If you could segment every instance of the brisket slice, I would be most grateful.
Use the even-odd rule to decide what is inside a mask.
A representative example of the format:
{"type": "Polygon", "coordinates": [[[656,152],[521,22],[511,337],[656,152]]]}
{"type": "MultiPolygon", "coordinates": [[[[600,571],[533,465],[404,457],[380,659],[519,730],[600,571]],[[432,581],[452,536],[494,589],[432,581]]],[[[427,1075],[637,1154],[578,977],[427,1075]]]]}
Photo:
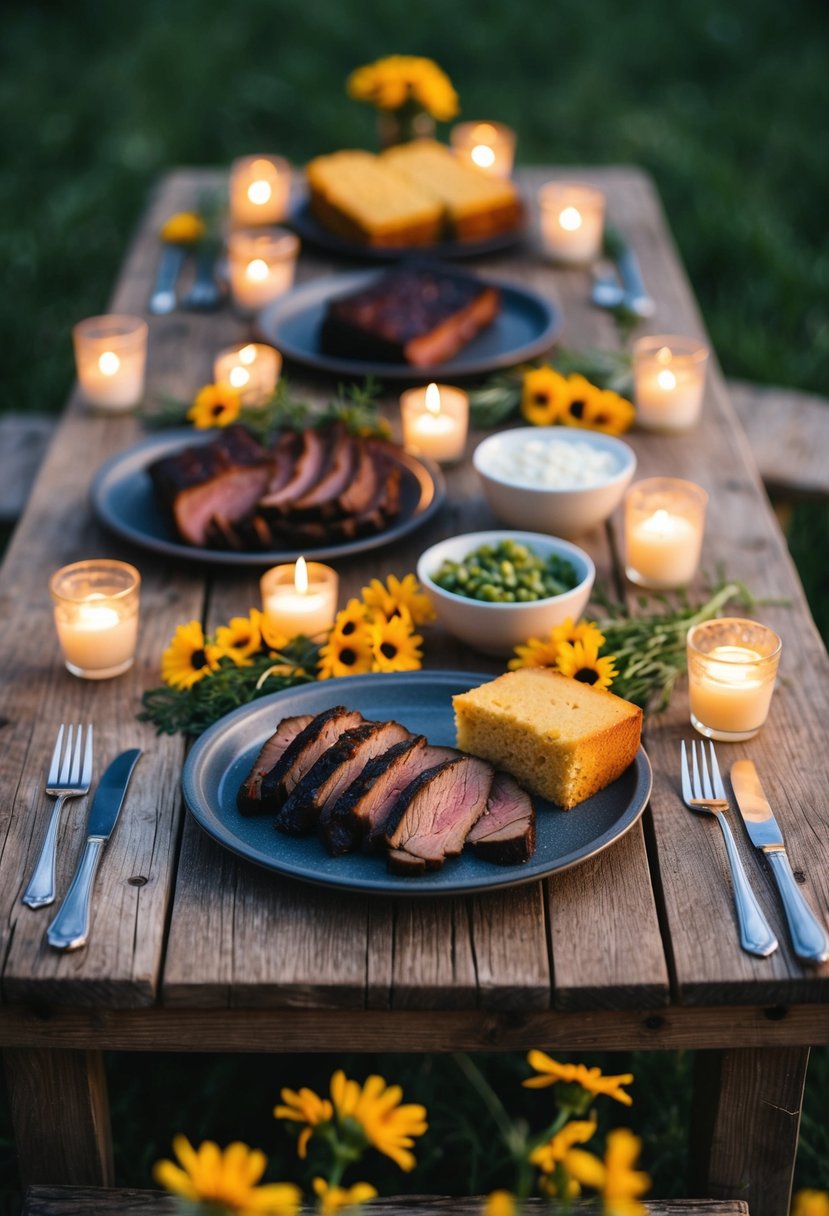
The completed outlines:
{"type": "Polygon", "coordinates": [[[326,431],[310,428],[301,433],[299,449],[295,457],[290,476],[276,489],[271,489],[261,497],[260,508],[267,511],[280,511],[311,489],[322,476],[329,454],[329,435],[326,431]]]}
{"type": "Polygon", "coordinates": [[[335,706],[316,715],[300,733],[293,739],[275,765],[262,779],[261,796],[269,811],[277,811],[285,801],[299,781],[328,747],[332,745],[343,732],[363,722],[362,715],[341,706],[335,706]]]}
{"type": "Polygon", "coordinates": [[[500,771],[495,774],[485,812],[474,825],[466,839],[477,857],[502,865],[510,865],[525,862],[534,854],[536,840],[535,811],[529,795],[506,773],[500,771]]]}
{"type": "Polygon", "coordinates": [[[385,775],[385,780],[378,780],[374,788],[365,791],[350,813],[356,821],[362,840],[362,850],[367,853],[382,851],[385,847],[385,831],[391,813],[400,797],[416,777],[449,761],[460,758],[462,754],[453,748],[426,744],[408,756],[404,763],[394,762],[389,773],[385,775]]]}
{"type": "Polygon", "coordinates": [[[423,860],[430,869],[440,868],[447,856],[459,854],[471,828],[485,810],[494,775],[492,767],[484,761],[472,756],[461,756],[423,773],[414,779],[398,799],[389,816],[385,834],[386,843],[391,850],[401,849],[423,860]]]}
{"type": "Polygon", "coordinates": [[[388,850],[386,857],[388,870],[392,873],[402,876],[419,876],[426,872],[427,865],[423,858],[417,857],[403,849],[388,850]]]}
{"type": "Polygon", "coordinates": [[[292,500],[288,505],[291,512],[309,513],[316,515],[334,512],[339,495],[345,490],[352,478],[355,466],[355,447],[343,423],[336,423],[330,430],[328,436],[329,451],[327,464],[320,478],[303,495],[292,500]]]}
{"type": "Polygon", "coordinates": [[[270,809],[262,804],[261,789],[263,778],[275,765],[292,741],[312,720],[312,715],[300,715],[281,719],[275,732],[266,740],[259,753],[250,772],[240,787],[237,797],[237,806],[242,815],[253,815],[265,813],[270,809]]]}
{"type": "Polygon", "coordinates": [[[406,729],[393,721],[381,722],[367,722],[346,731],[319,757],[298,783],[278,813],[275,822],[276,829],[291,835],[303,835],[314,831],[321,814],[329,804],[333,805],[339,796],[359,775],[369,760],[410,736],[406,729]]]}

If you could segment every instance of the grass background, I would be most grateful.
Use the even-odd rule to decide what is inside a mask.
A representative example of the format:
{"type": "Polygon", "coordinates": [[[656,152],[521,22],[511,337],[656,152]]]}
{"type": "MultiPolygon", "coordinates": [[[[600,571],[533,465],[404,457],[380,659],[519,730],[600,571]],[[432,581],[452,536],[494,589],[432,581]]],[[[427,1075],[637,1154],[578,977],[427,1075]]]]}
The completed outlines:
{"type": "MultiPolygon", "coordinates": [[[[93,0],[6,0],[0,53],[0,256],[7,288],[0,298],[6,388],[0,409],[59,411],[72,381],[70,325],[103,309],[129,237],[154,177],[174,163],[220,164],[249,151],[272,148],[297,161],[341,145],[373,145],[372,113],[344,98],[343,81],[354,65],[394,51],[432,55],[448,70],[460,93],[465,117],[496,117],[517,128],[519,162],[636,162],[653,173],[726,375],[824,392],[829,360],[829,245],[825,239],[829,160],[824,154],[829,78],[826,68],[827,8],[818,0],[674,0],[669,7],[655,0],[561,0],[554,6],[539,0],[418,0],[320,0],[304,6],[293,0],[152,0],[124,6],[93,0]]],[[[269,1113],[282,1083],[324,1086],[335,1062],[324,1057],[110,1057],[119,1184],[147,1185],[150,1161],[167,1152],[174,1131],[227,1140],[239,1135],[270,1149],[281,1142],[269,1113]]],[[[414,1178],[372,1169],[383,1190],[482,1190],[505,1180],[492,1129],[446,1057],[350,1060],[352,1076],[378,1066],[430,1109],[432,1128],[414,1178]]],[[[600,1061],[611,1070],[632,1066],[637,1075],[634,1111],[612,1111],[643,1133],[656,1195],[682,1195],[690,1058],[658,1055],[600,1061]]],[[[824,638],[829,637],[829,519],[824,505],[803,505],[795,511],[789,540],[824,638]]],[[[829,1143],[824,1100],[829,1088],[829,1052],[813,1052],[798,1164],[798,1185],[829,1186],[829,1143]]],[[[521,1057],[493,1055],[480,1062],[511,1109],[541,1126],[539,1098],[520,1089],[521,1057]]],[[[13,1151],[6,1112],[0,1112],[0,1178],[4,1211],[15,1211],[13,1151]]],[[[273,1161],[276,1172],[295,1168],[289,1152],[273,1161]]]]}

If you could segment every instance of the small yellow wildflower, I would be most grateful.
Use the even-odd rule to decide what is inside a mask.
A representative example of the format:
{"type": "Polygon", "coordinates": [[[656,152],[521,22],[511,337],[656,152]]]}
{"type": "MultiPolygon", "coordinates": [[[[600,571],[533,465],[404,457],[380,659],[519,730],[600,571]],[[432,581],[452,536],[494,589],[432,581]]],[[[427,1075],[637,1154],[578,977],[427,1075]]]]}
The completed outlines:
{"type": "Polygon", "coordinates": [[[315,1193],[319,1199],[319,1211],[322,1216],[334,1216],[344,1208],[359,1206],[377,1197],[377,1191],[371,1184],[363,1182],[356,1183],[347,1188],[336,1186],[330,1186],[323,1178],[316,1177],[311,1181],[315,1193]]]}
{"type": "Polygon", "coordinates": [[[160,239],[167,244],[184,245],[190,245],[195,244],[202,240],[206,232],[206,225],[200,216],[193,212],[178,212],[169,217],[163,225],[160,232],[160,239]]]}
{"type": "Polygon", "coordinates": [[[563,412],[567,407],[570,399],[568,383],[565,377],[548,365],[524,373],[522,388],[521,412],[526,421],[536,426],[549,426],[561,421],[563,412]]]}
{"type": "Polygon", "coordinates": [[[517,1209],[516,1198],[507,1190],[493,1190],[486,1198],[483,1210],[483,1216],[516,1216],[517,1209]]]}
{"type": "Polygon", "coordinates": [[[567,676],[600,689],[609,689],[618,673],[613,656],[598,657],[598,646],[594,640],[570,642],[564,642],[559,645],[556,661],[556,668],[567,676]]]}
{"type": "Polygon", "coordinates": [[[379,59],[352,72],[346,83],[348,95],[356,99],[369,102],[381,110],[397,110],[407,104],[417,105],[440,121],[449,121],[458,113],[458,98],[449,78],[432,60],[424,57],[401,55],[393,55],[379,59]]]}
{"type": "Polygon", "coordinates": [[[592,1120],[571,1120],[546,1142],[532,1151],[529,1160],[545,1173],[553,1173],[557,1165],[564,1162],[567,1154],[576,1144],[586,1144],[596,1132],[596,1121],[592,1120]]]}
{"type": "Polygon", "coordinates": [[[426,1111],[422,1105],[415,1104],[401,1105],[402,1089],[398,1086],[387,1086],[385,1080],[377,1075],[370,1075],[362,1087],[355,1081],[347,1079],[343,1071],[339,1070],[331,1077],[331,1097],[338,1116],[342,1121],[350,1117],[361,1126],[367,1140],[379,1151],[394,1160],[403,1171],[411,1171],[416,1163],[411,1149],[414,1143],[413,1137],[421,1135],[427,1130],[426,1111]]]}
{"type": "Polygon", "coordinates": [[[178,627],[170,644],[163,653],[161,663],[161,672],[163,680],[174,688],[187,689],[216,670],[219,665],[220,654],[216,647],[207,643],[200,622],[194,620],[178,627]]]}
{"type": "Polygon", "coordinates": [[[791,1216],[829,1216],[829,1192],[823,1190],[807,1189],[802,1189],[794,1194],[791,1209],[791,1216]]]}
{"type": "Polygon", "coordinates": [[[191,408],[187,412],[187,418],[198,429],[205,429],[215,427],[225,427],[236,421],[241,409],[241,401],[238,391],[231,386],[223,384],[210,384],[204,386],[198,393],[191,408]]]}
{"type": "Polygon", "coordinates": [[[229,657],[238,666],[252,666],[252,656],[258,652],[261,646],[261,635],[258,621],[253,615],[249,617],[232,617],[228,625],[217,628],[215,637],[217,649],[221,655],[229,657]]]}
{"type": "Polygon", "coordinates": [[[167,1190],[191,1202],[209,1204],[223,1208],[237,1216],[250,1216],[254,1213],[266,1213],[272,1216],[295,1216],[300,1207],[301,1193],[297,1185],[281,1183],[256,1186],[268,1163],[265,1154],[240,1142],[234,1142],[223,1151],[215,1142],[205,1141],[196,1150],[183,1135],[173,1139],[173,1150],[180,1164],[167,1160],[157,1162],[153,1171],[154,1179],[167,1190]]]}
{"type": "Polygon", "coordinates": [[[620,1087],[633,1082],[633,1074],[628,1073],[612,1076],[603,1076],[598,1067],[589,1068],[582,1064],[563,1064],[556,1061],[540,1050],[534,1049],[528,1053],[528,1063],[539,1075],[523,1080],[523,1086],[530,1088],[544,1088],[558,1083],[577,1084],[590,1093],[609,1096],[625,1105],[632,1105],[632,1098],[620,1087]]]}
{"type": "Polygon", "coordinates": [[[408,573],[400,581],[393,575],[389,575],[384,583],[378,579],[373,579],[368,586],[361,589],[362,602],[370,612],[376,610],[388,618],[398,614],[403,610],[407,610],[414,625],[418,626],[434,621],[436,615],[428,596],[423,591],[414,574],[408,573]]]}
{"type": "Polygon", "coordinates": [[[574,1148],[567,1154],[564,1164],[569,1174],[582,1184],[600,1193],[603,1200],[602,1208],[605,1216],[643,1216],[647,1208],[637,1200],[649,1189],[651,1179],[647,1174],[633,1169],[641,1148],[641,1140],[628,1129],[618,1128],[608,1133],[604,1162],[584,1150],[574,1148]]]}
{"type": "Polygon", "coordinates": [[[319,1097],[314,1091],[304,1087],[297,1092],[284,1087],[281,1091],[282,1104],[275,1107],[273,1112],[275,1117],[306,1124],[300,1133],[297,1145],[298,1156],[302,1159],[306,1158],[308,1142],[317,1126],[331,1121],[333,1117],[333,1108],[330,1101],[319,1097]]]}
{"type": "Polygon", "coordinates": [[[373,659],[373,670],[380,672],[392,672],[420,670],[422,657],[422,637],[414,632],[412,622],[408,612],[404,610],[401,614],[387,619],[379,617],[369,626],[373,659]]]}

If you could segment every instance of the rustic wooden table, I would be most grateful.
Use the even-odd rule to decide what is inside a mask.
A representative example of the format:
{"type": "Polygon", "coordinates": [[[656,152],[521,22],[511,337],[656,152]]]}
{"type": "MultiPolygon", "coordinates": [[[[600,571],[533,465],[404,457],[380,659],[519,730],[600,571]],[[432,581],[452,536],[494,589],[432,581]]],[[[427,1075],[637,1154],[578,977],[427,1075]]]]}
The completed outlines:
{"type": "MultiPolygon", "coordinates": [[[[497,893],[419,901],[328,892],[259,870],[213,844],[183,811],[178,785],[186,748],[181,738],[157,737],[135,718],[141,691],[158,683],[160,654],[178,624],[196,617],[215,624],[257,602],[256,574],[170,562],[118,542],[95,522],[88,505],[89,479],[103,460],[142,437],[137,420],[93,415],[73,396],[4,562],[0,603],[0,726],[0,898],[3,902],[0,1031],[22,1175],[26,1181],[98,1184],[112,1178],[102,1051],[527,1050],[698,1049],[693,1140],[694,1194],[747,1198],[754,1216],[782,1216],[787,1207],[809,1045],[829,1043],[829,966],[804,968],[793,958],[774,888],[741,833],[740,846],[756,892],[780,938],[780,950],[764,961],[739,950],[722,844],[716,824],[687,814],[677,794],[679,738],[689,733],[687,698],[680,687],[669,712],[649,724],[645,741],[654,769],[653,799],[642,820],[613,847],[556,878],[497,893]],[[121,749],[138,744],[146,749],[96,885],[91,940],[86,950],[60,955],[43,943],[49,911],[32,912],[19,901],[42,837],[49,804],[42,788],[58,722],[94,720],[98,770],[121,749]],[[131,559],[143,573],[141,646],[134,670],[113,682],[89,683],[68,676],[59,659],[47,589],[48,574],[66,562],[98,553],[131,559]]],[[[780,816],[797,876],[824,922],[829,912],[829,815],[824,734],[829,712],[829,662],[715,362],[710,370],[702,423],[693,434],[672,437],[632,432],[641,476],[668,474],[691,478],[711,494],[703,566],[746,581],[758,596],[785,597],[790,605],[758,610],[785,638],[780,679],[769,722],[755,742],[727,747],[728,759],[753,755],[780,816]]],[[[578,171],[607,191],[610,217],[633,242],[659,307],[649,331],[704,335],[702,323],[649,179],[631,168],[578,171]]],[[[213,353],[248,332],[230,311],[151,318],[149,387],[186,399],[210,377],[213,353]]],[[[562,307],[566,345],[617,345],[614,321],[589,304],[586,272],[551,268],[528,246],[482,263],[479,269],[533,286],[562,307]]],[[[433,523],[392,549],[339,563],[344,593],[354,593],[371,576],[413,569],[418,553],[437,538],[492,523],[467,464],[449,473],[449,500],[433,523]]],[[[126,260],[111,311],[144,312],[159,255],[157,228],[171,211],[192,205],[217,173],[181,170],[162,181],[126,260]]],[[[59,892],[64,892],[83,840],[86,806],[78,799],[67,807],[59,846],[59,892]]],[[[607,585],[623,586],[617,557],[619,519],[583,539],[607,585]]],[[[428,667],[497,669],[433,630],[426,646],[428,667]]],[[[332,271],[332,262],[308,250],[301,256],[300,279],[332,271]]],[[[310,394],[330,394],[331,386],[289,367],[290,382],[310,394]]],[[[536,169],[521,174],[528,197],[555,171],[536,169]]]]}

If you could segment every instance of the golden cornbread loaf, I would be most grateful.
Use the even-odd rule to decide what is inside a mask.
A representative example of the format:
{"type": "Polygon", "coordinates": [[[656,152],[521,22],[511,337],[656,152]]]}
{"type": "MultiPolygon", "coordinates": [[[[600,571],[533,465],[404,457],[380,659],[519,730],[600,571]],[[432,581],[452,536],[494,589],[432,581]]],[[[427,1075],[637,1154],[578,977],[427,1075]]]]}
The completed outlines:
{"type": "Polygon", "coordinates": [[[311,212],[327,227],[347,239],[379,246],[414,246],[435,243],[440,237],[445,209],[432,192],[428,192],[368,152],[346,150],[313,159],[306,170],[310,191],[311,212]]]}
{"type": "Polygon", "coordinates": [[[381,154],[380,159],[385,165],[392,167],[412,184],[432,194],[444,207],[452,236],[460,240],[485,239],[490,236],[514,228],[521,217],[521,203],[516,189],[510,180],[493,176],[473,165],[465,164],[446,146],[432,139],[422,139],[390,148],[381,154]]]}
{"type": "Polygon", "coordinates": [[[509,673],[453,698],[459,749],[485,759],[511,774],[528,790],[568,810],[610,784],[633,762],[639,746],[643,713],[641,709],[607,691],[594,688],[548,668],[525,668],[509,673]]]}

